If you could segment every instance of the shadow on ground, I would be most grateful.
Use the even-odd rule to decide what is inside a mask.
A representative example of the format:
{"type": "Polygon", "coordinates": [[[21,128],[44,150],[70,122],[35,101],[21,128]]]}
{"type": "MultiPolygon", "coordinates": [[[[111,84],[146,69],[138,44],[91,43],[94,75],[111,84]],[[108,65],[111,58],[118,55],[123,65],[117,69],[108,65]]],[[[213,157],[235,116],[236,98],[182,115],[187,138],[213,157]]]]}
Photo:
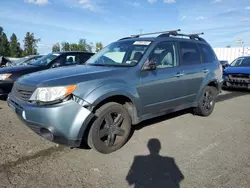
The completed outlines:
{"type": "Polygon", "coordinates": [[[141,156],[135,156],[133,163],[126,177],[126,180],[130,186],[134,186],[134,188],[139,188],[143,187],[146,188],[159,187],[176,188],[180,188],[180,183],[184,178],[184,176],[176,164],[174,158],[162,156],[159,154],[161,147],[161,142],[157,139],[150,139],[147,144],[150,153],[149,155],[141,156]]]}

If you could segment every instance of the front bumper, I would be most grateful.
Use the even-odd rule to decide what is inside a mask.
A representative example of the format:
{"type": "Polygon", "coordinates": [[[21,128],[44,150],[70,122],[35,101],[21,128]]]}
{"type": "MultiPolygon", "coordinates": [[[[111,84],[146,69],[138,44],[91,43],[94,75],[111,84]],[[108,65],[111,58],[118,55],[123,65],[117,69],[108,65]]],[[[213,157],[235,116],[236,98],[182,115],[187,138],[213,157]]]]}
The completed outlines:
{"type": "Polygon", "coordinates": [[[21,121],[37,134],[50,141],[56,143],[73,147],[79,147],[81,143],[84,133],[87,127],[91,120],[94,116],[89,110],[83,107],[76,102],[71,100],[58,104],[46,106],[40,106],[35,104],[31,104],[20,100],[10,94],[9,95],[7,100],[9,107],[11,107],[21,121]]]}

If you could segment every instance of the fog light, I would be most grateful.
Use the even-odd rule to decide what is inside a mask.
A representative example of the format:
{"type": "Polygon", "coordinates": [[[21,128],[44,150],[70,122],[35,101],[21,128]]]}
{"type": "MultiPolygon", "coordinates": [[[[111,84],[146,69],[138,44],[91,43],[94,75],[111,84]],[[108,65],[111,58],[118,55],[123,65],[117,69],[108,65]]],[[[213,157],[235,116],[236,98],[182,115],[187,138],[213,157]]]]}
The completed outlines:
{"type": "Polygon", "coordinates": [[[54,137],[53,135],[48,129],[42,128],[40,131],[42,137],[46,139],[46,140],[53,141],[54,137]]]}

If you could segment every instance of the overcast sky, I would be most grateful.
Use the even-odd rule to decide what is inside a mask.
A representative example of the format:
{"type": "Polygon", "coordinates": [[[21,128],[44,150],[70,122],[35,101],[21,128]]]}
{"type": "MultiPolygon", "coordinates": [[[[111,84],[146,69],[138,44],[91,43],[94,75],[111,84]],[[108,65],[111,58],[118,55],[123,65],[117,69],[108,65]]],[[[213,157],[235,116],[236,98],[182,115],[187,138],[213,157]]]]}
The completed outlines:
{"type": "Polygon", "coordinates": [[[101,41],[105,45],[124,36],[139,33],[141,28],[143,32],[150,32],[173,29],[182,29],[182,32],[188,33],[193,32],[205,32],[203,37],[211,43],[213,47],[225,47],[226,45],[237,46],[236,40],[243,39],[246,44],[250,46],[250,0],[146,0],[49,0],[1,0],[0,13],[0,23],[9,37],[13,32],[17,34],[19,40],[23,40],[24,36],[27,31],[34,32],[36,37],[41,39],[39,46],[39,52],[43,54],[51,51],[52,44],[63,41],[76,42],[77,44],[79,38],[84,38],[91,42],[96,42],[101,41]]]}

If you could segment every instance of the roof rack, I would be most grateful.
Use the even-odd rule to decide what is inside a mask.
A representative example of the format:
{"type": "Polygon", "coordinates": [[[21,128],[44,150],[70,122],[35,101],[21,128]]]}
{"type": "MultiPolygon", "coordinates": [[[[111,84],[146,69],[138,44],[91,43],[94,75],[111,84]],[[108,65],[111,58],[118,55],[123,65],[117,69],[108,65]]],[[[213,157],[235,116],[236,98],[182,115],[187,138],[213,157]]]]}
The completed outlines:
{"type": "Polygon", "coordinates": [[[202,35],[205,33],[201,32],[203,33],[191,34],[184,34],[180,33],[172,34],[174,33],[162,34],[157,37],[169,37],[170,35],[175,36],[189,37],[191,39],[196,39],[204,41],[205,40],[198,35],[202,35]]]}
{"type": "Polygon", "coordinates": [[[178,31],[181,31],[181,29],[177,29],[177,30],[162,31],[158,32],[146,33],[141,34],[131,35],[131,37],[137,37],[149,35],[160,34],[167,34],[167,33],[171,34],[169,33],[173,34],[177,34],[178,31]]]}
{"type": "Polygon", "coordinates": [[[160,34],[170,34],[171,32],[172,35],[177,34],[178,31],[181,31],[181,29],[179,29],[175,30],[164,31],[156,32],[148,33],[138,34],[132,35],[129,37],[125,37],[118,40],[118,41],[131,38],[139,38],[141,36],[151,35],[160,34]]]}
{"type": "Polygon", "coordinates": [[[156,37],[158,38],[163,37],[178,36],[185,37],[189,37],[191,39],[195,39],[193,40],[197,39],[202,41],[206,41],[204,39],[199,36],[199,35],[203,35],[205,33],[201,32],[203,33],[189,34],[185,34],[179,33],[177,32],[182,30],[180,29],[176,29],[178,30],[173,30],[157,32],[147,33],[132,35],[130,37],[126,37],[119,39],[119,41],[122,40],[132,38],[139,38],[141,36],[151,35],[160,34],[160,35],[156,37]]]}

